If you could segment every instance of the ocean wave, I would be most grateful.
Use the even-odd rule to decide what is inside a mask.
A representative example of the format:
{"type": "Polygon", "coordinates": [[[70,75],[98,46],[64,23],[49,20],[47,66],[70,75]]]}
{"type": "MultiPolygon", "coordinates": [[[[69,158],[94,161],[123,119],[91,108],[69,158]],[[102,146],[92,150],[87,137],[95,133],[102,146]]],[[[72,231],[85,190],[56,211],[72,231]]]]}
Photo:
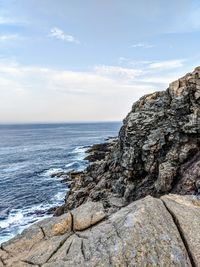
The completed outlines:
{"type": "MultiPolygon", "coordinates": [[[[17,234],[22,232],[26,228],[32,224],[50,216],[47,212],[50,208],[58,206],[63,204],[65,197],[66,193],[69,189],[65,187],[64,188],[60,188],[58,192],[53,196],[49,199],[48,203],[44,203],[32,206],[29,206],[22,209],[13,209],[9,210],[8,214],[0,219],[0,243],[4,242],[8,240],[17,234]]],[[[67,163],[63,168],[59,167],[53,167],[46,169],[41,172],[36,174],[43,179],[51,180],[53,179],[58,180],[62,180],[62,177],[58,178],[59,177],[52,177],[52,175],[60,172],[64,172],[72,170],[81,170],[85,168],[87,163],[84,159],[87,147],[79,146],[71,150],[70,155],[67,159],[67,163]]],[[[9,171],[14,170],[12,165],[9,169],[9,171]]]]}
{"type": "Polygon", "coordinates": [[[63,168],[56,168],[52,167],[52,168],[45,170],[38,175],[41,175],[39,176],[50,177],[54,174],[61,172],[65,171],[64,170],[63,168]]]}
{"type": "Polygon", "coordinates": [[[69,189],[64,188],[53,196],[52,197],[49,201],[49,203],[42,203],[37,205],[26,207],[22,209],[14,209],[10,210],[8,216],[4,217],[5,218],[0,219],[0,244],[10,239],[15,236],[15,235],[20,233],[26,228],[34,223],[35,223],[45,218],[51,217],[52,215],[51,214],[47,214],[47,211],[53,207],[59,206],[60,205],[64,203],[64,200],[66,193],[69,189]]]}

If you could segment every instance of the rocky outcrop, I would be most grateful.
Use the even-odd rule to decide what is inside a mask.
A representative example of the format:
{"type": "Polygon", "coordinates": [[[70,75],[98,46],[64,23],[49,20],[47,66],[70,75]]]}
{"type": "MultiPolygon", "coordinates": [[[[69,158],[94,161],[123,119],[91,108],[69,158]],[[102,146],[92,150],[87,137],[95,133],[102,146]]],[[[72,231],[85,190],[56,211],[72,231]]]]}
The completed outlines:
{"type": "Polygon", "coordinates": [[[0,252],[0,266],[25,267],[56,267],[80,266],[91,267],[102,266],[106,267],[149,266],[187,266],[200,267],[200,201],[198,197],[200,190],[200,126],[199,122],[200,106],[200,68],[196,68],[193,72],[170,84],[166,91],[154,93],[143,97],[133,105],[132,109],[124,121],[117,140],[106,144],[93,146],[91,150],[90,164],[86,170],[82,172],[61,173],[57,174],[70,184],[71,188],[66,197],[66,204],[56,210],[56,215],[63,214],[58,217],[54,217],[35,224],[13,239],[1,245],[0,252]],[[186,196],[176,195],[181,194],[186,196]]]}
{"type": "Polygon", "coordinates": [[[77,209],[73,210],[70,214],[65,214],[59,217],[54,217],[35,224],[20,235],[2,245],[0,251],[0,266],[14,266],[27,267],[31,266],[50,267],[68,267],[81,266],[92,267],[103,266],[107,267],[114,266],[135,266],[139,267],[152,266],[200,266],[200,256],[199,252],[200,236],[200,202],[197,198],[190,196],[184,196],[170,195],[157,199],[149,196],[143,199],[134,202],[114,213],[110,215],[107,215],[101,204],[90,202],[82,205],[77,209]],[[61,231],[54,231],[58,228],[58,223],[61,227],[61,231]]]}
{"type": "Polygon", "coordinates": [[[200,216],[200,201],[190,196],[180,197],[176,195],[171,195],[167,196],[161,197],[165,205],[172,216],[178,228],[191,259],[193,266],[200,266],[200,243],[199,236],[200,226],[198,221],[197,220],[200,216]]]}
{"type": "Polygon", "coordinates": [[[86,154],[88,154],[85,158],[85,160],[87,160],[91,162],[94,162],[98,160],[104,160],[106,156],[110,153],[112,149],[114,144],[117,142],[117,138],[111,138],[107,140],[108,142],[100,144],[95,144],[90,147],[86,152],[86,154]]]}
{"type": "Polygon", "coordinates": [[[166,91],[158,92],[145,96],[133,104],[132,109],[125,119],[119,134],[118,140],[109,147],[110,151],[106,154],[104,159],[96,161],[90,164],[86,171],[81,174],[74,179],[71,190],[66,198],[66,204],[62,207],[62,211],[65,212],[78,206],[88,200],[97,201],[102,200],[105,208],[110,210],[111,212],[116,211],[120,201],[120,207],[128,204],[147,195],[158,197],[169,192],[181,194],[196,194],[200,188],[200,125],[199,121],[200,111],[200,66],[190,73],[170,84],[166,91]],[[111,200],[115,199],[114,204],[111,200]]]}

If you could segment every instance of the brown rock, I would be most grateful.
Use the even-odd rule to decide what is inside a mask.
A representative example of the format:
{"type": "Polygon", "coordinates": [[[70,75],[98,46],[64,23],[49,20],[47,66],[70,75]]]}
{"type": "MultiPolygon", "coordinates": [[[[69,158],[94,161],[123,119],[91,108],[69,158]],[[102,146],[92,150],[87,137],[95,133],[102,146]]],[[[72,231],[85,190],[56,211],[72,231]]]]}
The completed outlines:
{"type": "Polygon", "coordinates": [[[66,233],[71,231],[72,229],[72,215],[69,211],[69,213],[67,213],[61,221],[53,226],[53,230],[52,228],[53,235],[62,235],[66,233]]]}
{"type": "Polygon", "coordinates": [[[73,229],[76,231],[80,231],[88,228],[104,219],[106,216],[102,203],[98,202],[93,202],[89,201],[72,211],[73,219],[73,229]]]}

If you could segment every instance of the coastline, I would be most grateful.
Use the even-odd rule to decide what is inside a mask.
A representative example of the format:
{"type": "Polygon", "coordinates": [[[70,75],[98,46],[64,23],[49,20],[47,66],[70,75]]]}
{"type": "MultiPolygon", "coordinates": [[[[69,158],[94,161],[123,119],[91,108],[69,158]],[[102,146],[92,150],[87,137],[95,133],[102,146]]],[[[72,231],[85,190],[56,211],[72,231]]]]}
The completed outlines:
{"type": "Polygon", "coordinates": [[[146,95],[133,104],[132,109],[124,120],[117,139],[105,144],[94,145],[88,151],[92,154],[87,158],[92,161],[83,172],[74,172],[63,174],[65,179],[69,179],[71,188],[65,199],[65,204],[57,209],[54,215],[58,215],[34,225],[8,242],[2,244],[0,250],[0,267],[6,266],[19,267],[38,267],[105,266],[183,266],[187,267],[199,266],[200,258],[199,248],[200,240],[200,202],[199,197],[200,181],[199,177],[200,165],[200,126],[198,122],[200,100],[199,87],[200,67],[189,74],[170,84],[168,90],[146,95]]]}
{"type": "Polygon", "coordinates": [[[56,208],[65,203],[63,202],[67,191],[67,187],[66,183],[61,183],[60,178],[50,177],[53,173],[64,170],[67,172],[73,169],[76,170],[85,169],[87,165],[87,161],[83,160],[85,156],[85,150],[94,143],[104,142],[106,137],[117,133],[118,129],[118,124],[99,123],[97,124],[71,124],[31,125],[23,125],[16,128],[12,126],[0,128],[1,132],[2,142],[1,153],[5,153],[5,156],[1,158],[0,163],[4,163],[4,170],[1,169],[3,176],[1,180],[0,199],[1,204],[0,211],[2,215],[0,223],[0,238],[2,243],[12,238],[32,224],[51,216],[56,208]],[[10,141],[8,137],[11,136],[17,136],[10,141]],[[18,140],[23,140],[22,146],[18,140]],[[6,185],[12,182],[12,187],[6,185]],[[15,184],[19,190],[15,190],[15,184]],[[18,158],[20,162],[18,165],[18,158]]]}

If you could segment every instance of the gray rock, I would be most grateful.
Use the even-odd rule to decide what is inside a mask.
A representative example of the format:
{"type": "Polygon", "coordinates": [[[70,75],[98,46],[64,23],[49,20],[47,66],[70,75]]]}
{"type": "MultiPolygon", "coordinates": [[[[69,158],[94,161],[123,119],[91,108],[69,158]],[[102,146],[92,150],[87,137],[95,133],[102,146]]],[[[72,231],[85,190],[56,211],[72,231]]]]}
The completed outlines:
{"type": "Polygon", "coordinates": [[[112,194],[116,197],[123,197],[128,204],[149,194],[157,197],[170,192],[181,194],[189,194],[200,193],[200,191],[196,186],[196,182],[200,176],[200,114],[200,68],[196,68],[193,72],[188,74],[169,85],[169,87],[166,91],[158,92],[144,96],[134,103],[131,110],[123,122],[123,125],[120,130],[118,140],[112,145],[112,149],[108,152],[103,160],[95,162],[89,166],[80,179],[76,180],[66,199],[66,203],[63,209],[67,211],[79,206],[87,200],[102,201],[105,208],[110,208],[111,203],[109,202],[110,194],[112,194]],[[85,181],[88,176],[93,178],[92,184],[85,181]],[[78,193],[81,188],[81,194],[78,193]]]}
{"type": "MultiPolygon", "coordinates": [[[[182,267],[187,266],[192,266],[185,246],[179,231],[172,217],[161,200],[149,197],[143,199],[130,204],[113,214],[103,221],[96,220],[97,213],[95,213],[99,208],[101,213],[102,206],[98,203],[87,203],[83,205],[82,212],[78,213],[81,209],[81,206],[72,212],[74,219],[84,223],[90,221],[89,228],[81,231],[72,231],[59,236],[45,235],[43,239],[36,243],[31,247],[26,247],[15,239],[10,241],[10,247],[13,243],[13,249],[6,252],[5,259],[6,266],[15,266],[26,267],[30,266],[51,267],[73,267],[77,266],[92,267],[102,266],[106,267],[115,266],[121,267],[130,266],[144,267],[145,266],[178,266],[182,267]],[[90,216],[94,216],[96,224],[92,223],[93,218],[90,216]],[[20,255],[15,251],[21,251],[20,255]],[[95,210],[91,209],[92,205],[95,210]]],[[[48,229],[55,222],[55,218],[49,219],[49,223],[46,219],[42,224],[44,229],[48,229]]],[[[29,229],[22,234],[25,241],[29,235],[29,229]]],[[[60,224],[64,217],[60,217],[60,224]]],[[[56,224],[59,223],[57,217],[56,224]]],[[[199,251],[193,251],[198,254],[199,251]]],[[[182,197],[178,197],[181,201],[182,197]]],[[[31,233],[33,228],[30,228],[31,233]]]]}
{"type": "Polygon", "coordinates": [[[193,196],[182,196],[182,197],[175,195],[170,194],[162,197],[162,199],[175,220],[186,246],[191,258],[193,262],[193,266],[200,266],[200,210],[200,201],[197,197],[193,196]]]}

